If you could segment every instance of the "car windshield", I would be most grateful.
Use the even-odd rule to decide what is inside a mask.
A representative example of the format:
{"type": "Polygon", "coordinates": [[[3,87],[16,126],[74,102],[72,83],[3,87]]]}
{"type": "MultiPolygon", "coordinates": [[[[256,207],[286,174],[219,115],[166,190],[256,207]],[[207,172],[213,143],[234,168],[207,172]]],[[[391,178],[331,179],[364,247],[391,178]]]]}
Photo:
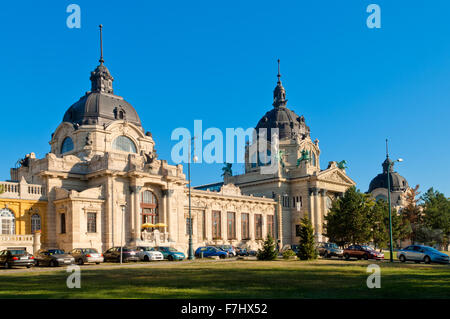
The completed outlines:
{"type": "Polygon", "coordinates": [[[225,249],[231,249],[232,248],[231,245],[223,245],[222,248],[225,249]]]}
{"type": "Polygon", "coordinates": [[[154,251],[154,248],[152,247],[140,247],[140,249],[142,249],[144,251],[154,251]]]}
{"type": "Polygon", "coordinates": [[[25,255],[28,253],[24,250],[10,250],[10,253],[13,255],[25,255]]]}
{"type": "Polygon", "coordinates": [[[99,252],[95,249],[89,248],[87,249],[86,249],[81,250],[85,253],[97,253],[99,252]]]}
{"type": "Polygon", "coordinates": [[[340,247],[336,246],[338,245],[334,243],[330,243],[328,244],[329,248],[336,248],[336,249],[340,247]]]}
{"type": "Polygon", "coordinates": [[[372,251],[375,249],[370,246],[363,245],[365,246],[361,246],[362,248],[366,250],[372,251]]]}
{"type": "Polygon", "coordinates": [[[170,247],[166,249],[169,251],[172,252],[176,252],[178,251],[174,248],[170,247]]]}
{"type": "Polygon", "coordinates": [[[56,249],[52,249],[48,250],[48,251],[50,255],[59,254],[64,254],[66,253],[62,250],[56,249]]]}

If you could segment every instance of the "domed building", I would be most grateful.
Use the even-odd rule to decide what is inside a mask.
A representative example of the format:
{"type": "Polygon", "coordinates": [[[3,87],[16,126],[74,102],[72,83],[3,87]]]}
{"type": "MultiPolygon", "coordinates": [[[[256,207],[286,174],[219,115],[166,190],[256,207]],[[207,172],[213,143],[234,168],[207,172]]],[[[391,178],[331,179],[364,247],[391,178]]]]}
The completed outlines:
{"type": "Polygon", "coordinates": [[[4,191],[0,196],[0,229],[0,234],[15,236],[0,237],[0,249],[7,247],[25,247],[31,252],[44,248],[56,247],[68,251],[75,248],[95,248],[102,252],[113,247],[124,246],[171,246],[187,253],[190,224],[192,228],[194,248],[214,243],[221,244],[231,242],[236,245],[244,245],[256,249],[262,246],[255,233],[265,234],[273,231],[268,221],[273,221],[276,204],[273,199],[242,195],[240,189],[233,185],[225,185],[220,188],[220,193],[197,190],[191,192],[192,219],[189,219],[189,207],[187,183],[182,164],[169,165],[166,160],[158,159],[152,134],[144,130],[136,109],[122,97],[115,94],[113,88],[114,79],[105,65],[101,52],[100,63],[90,75],[91,89],[65,112],[62,121],[51,136],[49,153],[40,160],[31,152],[11,170],[11,181],[0,183],[4,191]],[[236,225],[242,218],[261,220],[259,226],[250,230],[236,225]]]}
{"type": "Polygon", "coordinates": [[[279,204],[280,208],[277,212],[276,219],[276,236],[280,245],[293,244],[299,244],[300,219],[306,215],[312,222],[317,241],[324,241],[322,225],[326,214],[331,205],[332,200],[341,195],[351,186],[356,184],[346,173],[345,161],[330,161],[326,169],[321,169],[320,164],[321,152],[318,139],[312,140],[310,134],[310,128],[306,124],[304,116],[300,116],[287,107],[286,91],[282,84],[278,60],[278,80],[273,93],[273,107],[258,122],[255,128],[256,135],[251,144],[246,146],[245,165],[245,174],[231,176],[226,174],[223,182],[236,184],[244,194],[274,198],[279,204]],[[278,137],[278,143],[274,142],[274,137],[278,137]],[[266,144],[268,148],[260,148],[266,144]]]}
{"type": "Polygon", "coordinates": [[[370,182],[368,191],[376,200],[381,199],[388,201],[388,168],[389,170],[389,180],[391,195],[391,205],[399,209],[405,206],[405,195],[409,188],[408,183],[405,178],[398,173],[394,171],[394,162],[387,156],[385,160],[382,164],[382,173],[379,174],[370,182]]]}

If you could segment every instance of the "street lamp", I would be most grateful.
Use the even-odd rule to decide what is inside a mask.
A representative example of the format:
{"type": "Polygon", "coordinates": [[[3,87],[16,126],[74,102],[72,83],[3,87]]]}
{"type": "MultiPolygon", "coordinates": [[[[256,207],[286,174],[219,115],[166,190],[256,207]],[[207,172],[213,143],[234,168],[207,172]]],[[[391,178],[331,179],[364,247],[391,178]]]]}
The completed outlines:
{"type": "Polygon", "coordinates": [[[123,241],[124,233],[125,215],[125,211],[126,205],[122,205],[122,218],[121,241],[121,246],[120,251],[121,249],[120,258],[120,264],[124,263],[123,262],[123,241]]]}
{"type": "MultiPolygon", "coordinates": [[[[393,247],[392,228],[392,223],[391,204],[391,199],[390,180],[390,169],[392,164],[396,162],[403,162],[403,161],[402,157],[394,161],[390,161],[388,156],[387,154],[388,165],[387,174],[388,194],[389,217],[389,226],[390,246],[390,262],[393,262],[393,247]]],[[[386,142],[387,144],[387,139],[386,142]]]]}
{"type": "MultiPolygon", "coordinates": [[[[193,249],[192,236],[192,226],[191,205],[191,184],[190,171],[191,153],[191,149],[193,145],[194,145],[194,152],[195,150],[195,145],[192,143],[196,137],[192,137],[190,141],[190,143],[188,153],[188,172],[189,192],[189,196],[188,194],[189,200],[189,240],[188,257],[189,261],[194,259],[193,249]]],[[[195,162],[199,159],[195,156],[191,159],[195,162]]]]}

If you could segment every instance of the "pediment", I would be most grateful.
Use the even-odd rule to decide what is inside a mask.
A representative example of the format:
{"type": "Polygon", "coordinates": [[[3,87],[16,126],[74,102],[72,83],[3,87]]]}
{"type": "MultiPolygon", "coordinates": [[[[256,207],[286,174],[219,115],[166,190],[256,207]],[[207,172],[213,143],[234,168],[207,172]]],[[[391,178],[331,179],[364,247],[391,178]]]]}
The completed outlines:
{"type": "Polygon", "coordinates": [[[343,170],[336,167],[334,167],[320,172],[318,175],[318,179],[324,181],[336,183],[350,185],[348,186],[355,185],[356,185],[356,182],[351,179],[351,178],[347,176],[343,170]]]}

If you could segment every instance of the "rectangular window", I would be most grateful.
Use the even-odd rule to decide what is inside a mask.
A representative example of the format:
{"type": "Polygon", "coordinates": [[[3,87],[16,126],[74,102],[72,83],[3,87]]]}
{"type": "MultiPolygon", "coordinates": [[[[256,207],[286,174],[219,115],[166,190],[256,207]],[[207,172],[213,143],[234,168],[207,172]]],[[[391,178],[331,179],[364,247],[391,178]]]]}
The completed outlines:
{"type": "Polygon", "coordinates": [[[272,215],[267,215],[267,231],[273,239],[275,237],[274,226],[274,216],[272,215]]]}
{"type": "Polygon", "coordinates": [[[263,239],[262,232],[262,215],[260,214],[255,214],[255,239],[263,239]]]}
{"type": "Polygon", "coordinates": [[[227,215],[227,238],[230,239],[235,239],[236,237],[236,232],[235,217],[235,213],[233,212],[228,212],[227,215]]]}
{"type": "Polygon", "coordinates": [[[249,214],[247,213],[242,213],[241,216],[241,225],[242,239],[245,240],[250,238],[249,233],[249,214]]]}
{"type": "Polygon", "coordinates": [[[190,218],[188,218],[190,217],[186,218],[186,235],[189,235],[190,233],[190,218]]]}
{"type": "Polygon", "coordinates": [[[221,212],[219,211],[213,211],[212,214],[212,235],[213,239],[220,239],[221,237],[221,212]]]}
{"type": "Polygon", "coordinates": [[[96,233],[97,231],[97,227],[96,218],[97,214],[95,213],[87,213],[87,232],[90,233],[96,233]]]}
{"type": "Polygon", "coordinates": [[[61,232],[62,234],[66,233],[66,228],[65,213],[64,213],[60,215],[60,223],[61,225],[60,224],[61,232]]]}
{"type": "Polygon", "coordinates": [[[202,237],[205,241],[206,237],[206,213],[204,210],[202,213],[202,237]]]}

